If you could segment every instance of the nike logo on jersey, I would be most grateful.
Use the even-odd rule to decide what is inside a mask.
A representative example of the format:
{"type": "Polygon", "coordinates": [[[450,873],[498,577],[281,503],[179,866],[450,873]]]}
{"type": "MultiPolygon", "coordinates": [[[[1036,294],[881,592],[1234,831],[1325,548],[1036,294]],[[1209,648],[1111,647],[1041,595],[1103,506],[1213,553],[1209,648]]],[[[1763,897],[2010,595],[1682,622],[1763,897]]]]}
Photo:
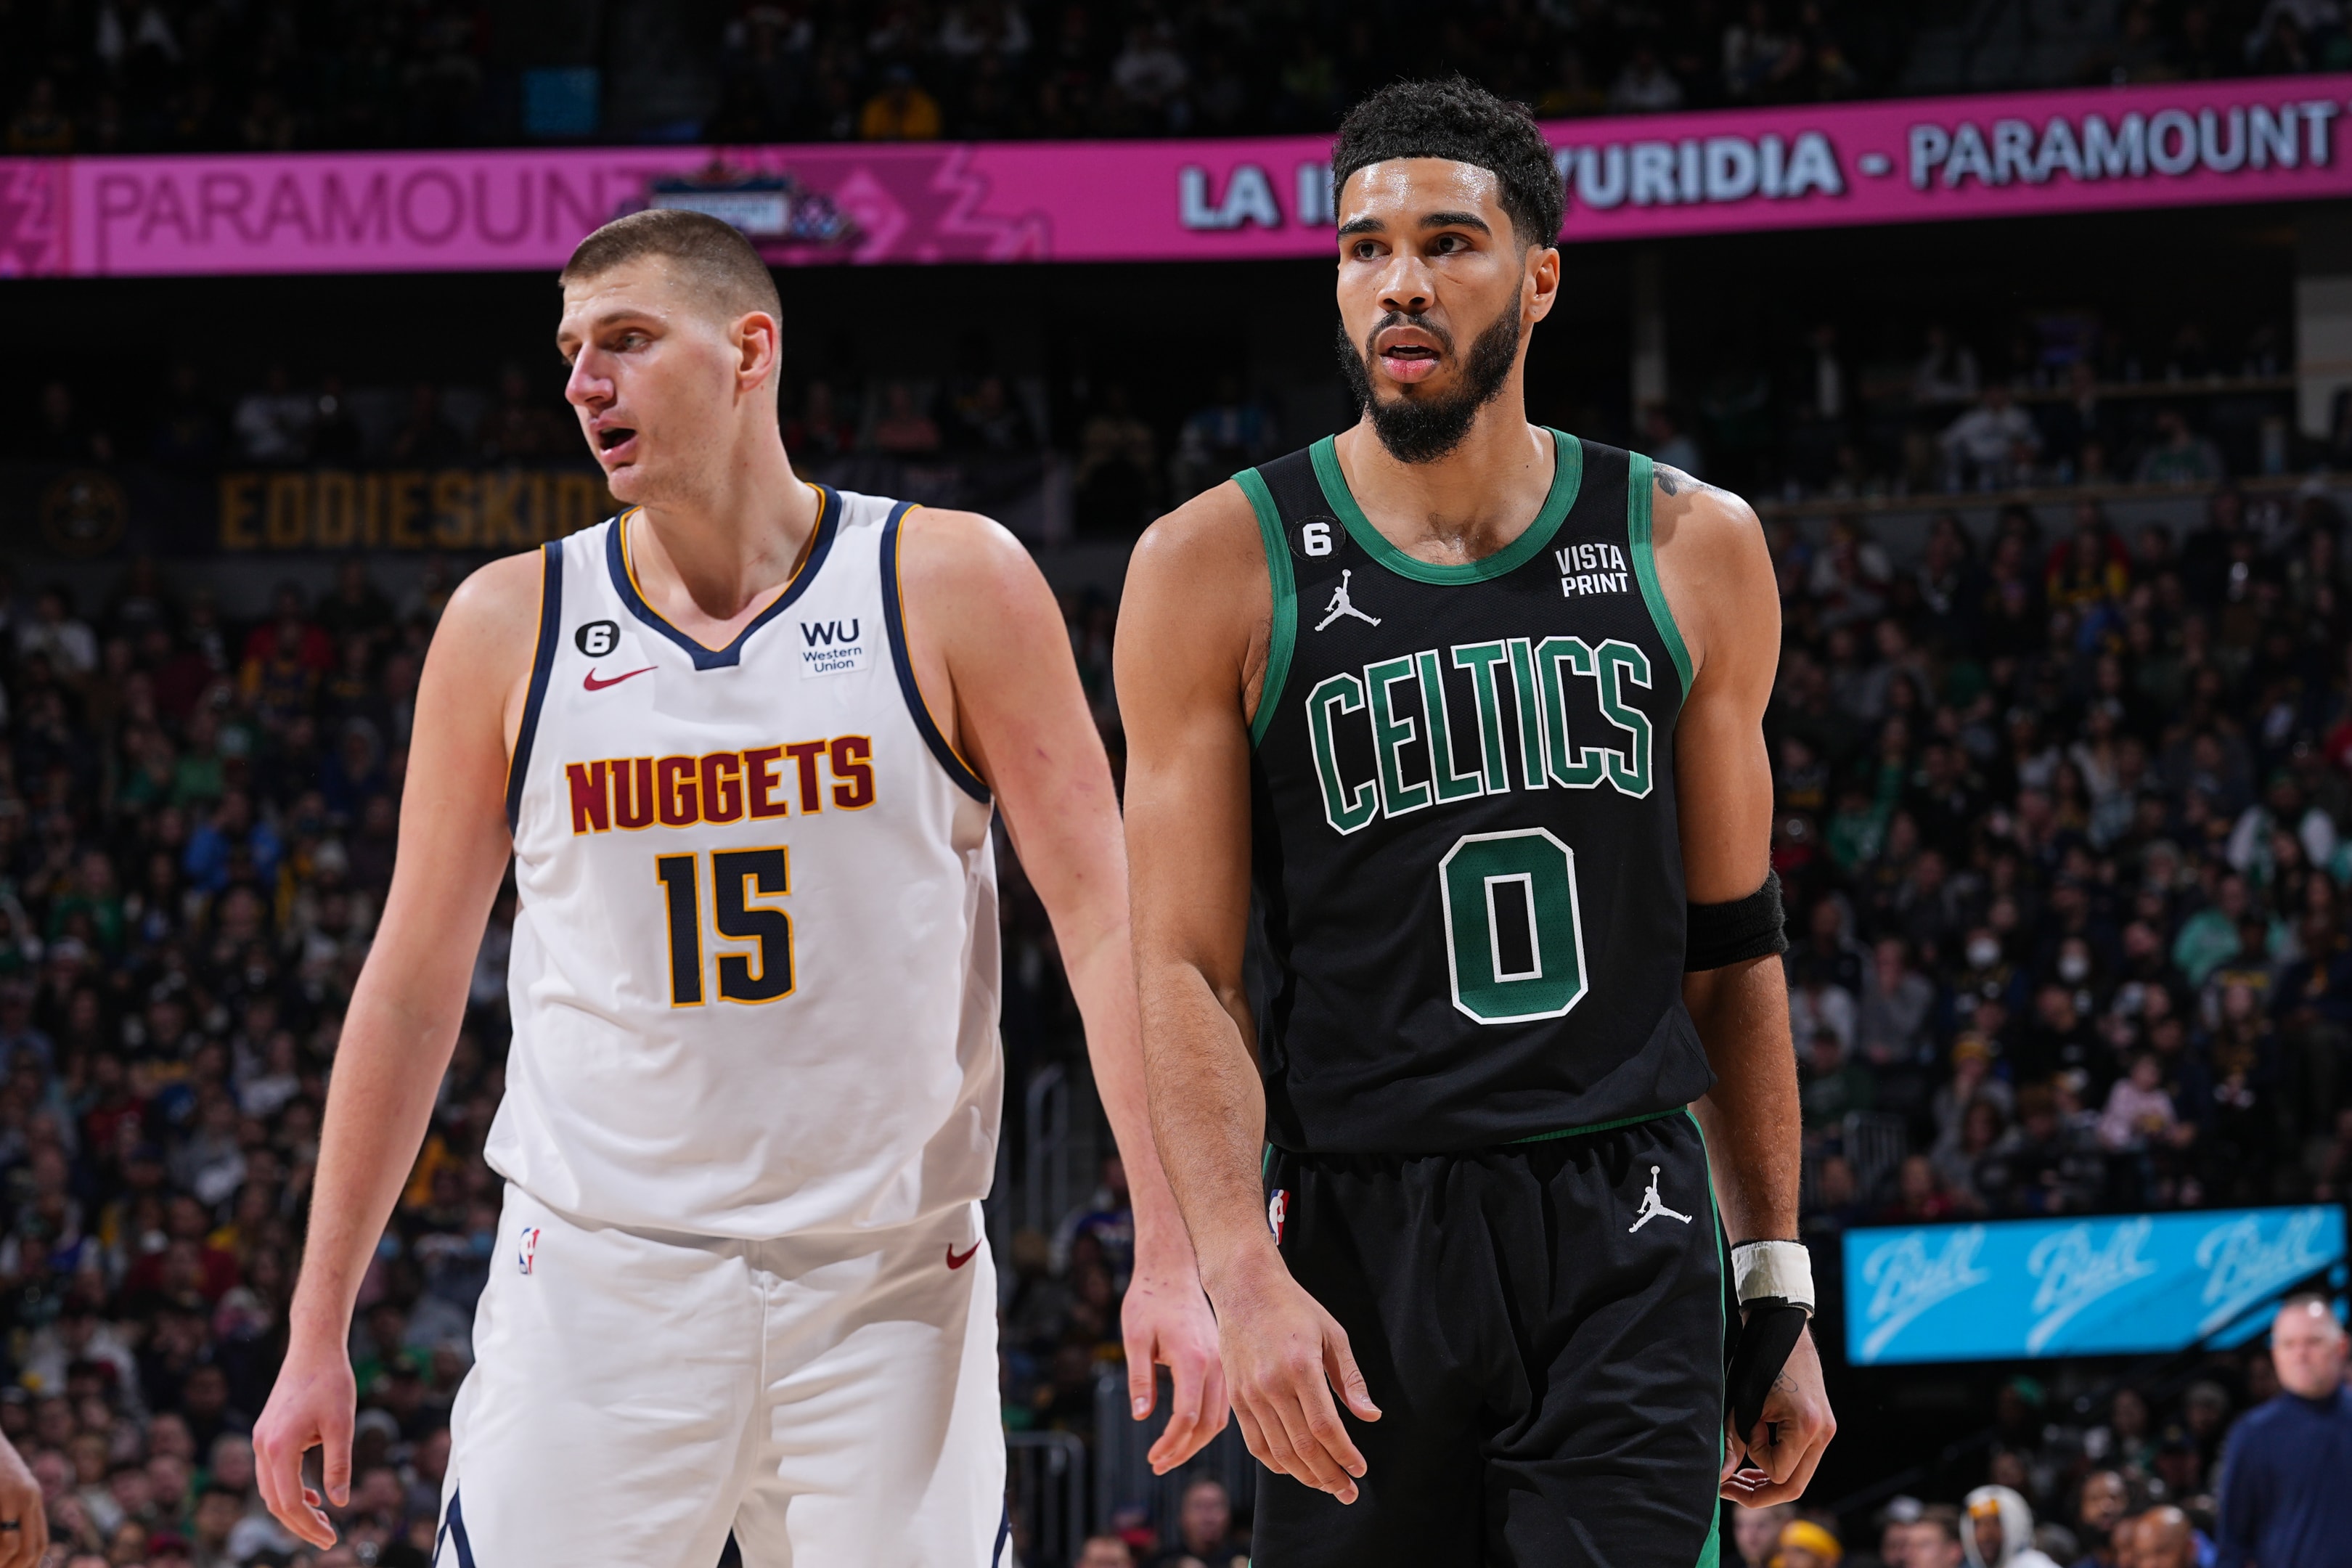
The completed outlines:
{"type": "Polygon", "coordinates": [[[980,1244],[976,1242],[960,1256],[950,1243],[946,1249],[948,1268],[951,1270],[959,1269],[968,1264],[976,1254],[980,1244]]]}
{"type": "Polygon", "coordinates": [[[656,667],[645,667],[610,679],[599,679],[592,668],[583,678],[583,689],[593,692],[616,685],[635,676],[649,672],[656,667]]]}

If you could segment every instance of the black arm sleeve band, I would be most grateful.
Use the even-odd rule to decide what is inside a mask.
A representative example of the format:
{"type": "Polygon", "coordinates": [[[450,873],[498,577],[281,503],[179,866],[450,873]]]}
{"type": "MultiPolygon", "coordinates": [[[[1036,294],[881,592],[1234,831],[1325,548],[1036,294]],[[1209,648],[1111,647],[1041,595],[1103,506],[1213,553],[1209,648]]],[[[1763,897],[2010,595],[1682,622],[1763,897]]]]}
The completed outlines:
{"type": "Polygon", "coordinates": [[[1788,951],[1780,884],[1776,871],[1770,871],[1754,894],[1724,903],[1686,905],[1685,973],[1705,971],[1788,951]]]}
{"type": "Polygon", "coordinates": [[[1751,1444],[1772,1385],[1783,1369],[1808,1320],[1802,1308],[1793,1305],[1764,1306],[1755,1303],[1748,1310],[1727,1368],[1727,1399],[1734,1418],[1734,1430],[1751,1444]]]}

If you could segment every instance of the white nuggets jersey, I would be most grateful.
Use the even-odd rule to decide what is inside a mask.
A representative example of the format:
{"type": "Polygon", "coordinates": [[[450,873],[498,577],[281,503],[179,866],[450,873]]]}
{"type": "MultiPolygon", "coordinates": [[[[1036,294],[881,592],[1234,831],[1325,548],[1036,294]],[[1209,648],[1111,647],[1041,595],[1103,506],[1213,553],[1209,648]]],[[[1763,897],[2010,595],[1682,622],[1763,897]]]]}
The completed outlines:
{"type": "Polygon", "coordinates": [[[928,715],[908,661],[898,592],[897,555],[906,503],[820,488],[820,519],[803,566],[783,593],[724,649],[704,647],[665,621],[637,591],[629,560],[635,512],[547,545],[535,667],[509,779],[519,901],[509,980],[514,1033],[505,1093],[485,1151],[492,1167],[548,1206],[593,1222],[749,1239],[902,1225],[984,1196],[992,1177],[1001,1099],[998,934],[989,793],[928,715]]]}

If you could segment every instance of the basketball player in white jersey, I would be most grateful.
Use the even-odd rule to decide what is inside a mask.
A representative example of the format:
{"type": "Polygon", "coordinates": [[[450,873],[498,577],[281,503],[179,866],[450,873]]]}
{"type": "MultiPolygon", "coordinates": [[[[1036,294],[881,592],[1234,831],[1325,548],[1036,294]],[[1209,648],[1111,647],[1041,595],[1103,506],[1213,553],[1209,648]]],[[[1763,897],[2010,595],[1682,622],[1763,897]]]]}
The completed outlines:
{"type": "Polygon", "coordinates": [[[1008,1561],[992,1268],[982,1226],[1002,1098],[992,813],[997,806],[1055,925],[1134,1197],[1138,1265],[1123,1314],[1139,1415],[1158,1360],[1175,1372],[1175,1409],[1154,1463],[1179,1463],[1223,1424],[1214,1333],[1145,1114],[1118,809],[1055,600],[1021,546],[989,521],[803,484],[789,468],[775,410],[783,313],[768,270],[731,227],[685,211],[625,217],[583,241],[562,274],[567,395],[625,511],[618,519],[475,573],[449,602],[419,692],[394,887],[341,1033],[287,1360],[256,1435],[264,1499],[289,1529],[323,1548],[334,1532],[299,1467],[319,1446],[326,1498],[347,1500],[355,1393],[346,1339],[356,1290],[427,1126],[488,909],[512,850],[520,906],[509,972],[514,1040],[488,1159],[509,1182],[500,1242],[475,1322],[477,1363],[457,1397],[436,1568],[713,1568],[731,1531],[748,1568],[978,1568],[1008,1561]]]}

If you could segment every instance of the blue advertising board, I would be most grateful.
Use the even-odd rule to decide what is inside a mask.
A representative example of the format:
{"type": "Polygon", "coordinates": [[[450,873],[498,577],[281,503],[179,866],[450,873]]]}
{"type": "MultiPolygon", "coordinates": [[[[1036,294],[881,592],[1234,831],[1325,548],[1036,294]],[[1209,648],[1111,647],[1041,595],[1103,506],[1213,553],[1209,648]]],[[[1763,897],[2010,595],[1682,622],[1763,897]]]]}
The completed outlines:
{"type": "Polygon", "coordinates": [[[2295,1282],[2345,1260],[2346,1224],[2342,1207],[2324,1205],[1855,1229],[1844,1235],[1843,1251],[1847,1355],[1852,1365],[2147,1352],[2179,1349],[2226,1331],[2295,1282]]]}

